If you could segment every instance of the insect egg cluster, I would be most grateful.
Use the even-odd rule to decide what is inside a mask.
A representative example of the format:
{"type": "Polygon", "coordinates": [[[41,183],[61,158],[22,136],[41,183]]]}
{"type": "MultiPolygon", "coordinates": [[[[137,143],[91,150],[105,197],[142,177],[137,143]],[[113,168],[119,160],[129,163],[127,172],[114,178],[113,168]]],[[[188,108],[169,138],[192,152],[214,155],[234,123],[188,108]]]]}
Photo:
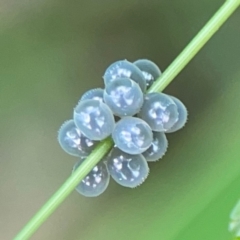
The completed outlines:
{"type": "Polygon", "coordinates": [[[117,61],[109,66],[103,75],[105,89],[98,88],[90,90],[83,94],[73,112],[73,118],[65,122],[58,131],[58,141],[62,149],[69,154],[78,157],[79,161],[73,166],[73,172],[77,169],[94,148],[99,141],[101,141],[111,135],[115,145],[108,155],[103,158],[79,184],[75,189],[81,194],[88,197],[94,197],[103,193],[106,189],[109,183],[110,176],[119,184],[125,187],[134,188],[140,185],[147,177],[149,173],[148,162],[154,162],[163,157],[167,150],[168,142],[165,133],[172,133],[182,128],[185,124],[187,120],[187,110],[183,103],[178,99],[163,93],[156,92],[152,93],[147,92],[156,79],[160,77],[161,72],[157,65],[151,61],[146,59],[142,59],[132,63],[126,60],[117,61]]]}

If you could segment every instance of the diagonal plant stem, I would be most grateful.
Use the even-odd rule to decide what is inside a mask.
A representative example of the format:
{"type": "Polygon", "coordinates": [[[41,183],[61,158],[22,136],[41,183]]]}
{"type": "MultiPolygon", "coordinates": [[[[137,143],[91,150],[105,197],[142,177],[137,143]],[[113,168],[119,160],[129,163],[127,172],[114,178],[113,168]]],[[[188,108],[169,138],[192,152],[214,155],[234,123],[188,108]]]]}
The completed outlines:
{"type": "MultiPolygon", "coordinates": [[[[74,189],[78,184],[92,169],[109,151],[113,147],[113,142],[110,137],[99,144],[80,166],[65,182],[26,225],[13,240],[22,240],[29,239],[32,235],[56,209],[74,189]]],[[[179,55],[170,65],[156,82],[151,87],[148,92],[160,92],[166,88],[171,82],[184,68],[214,34],[231,15],[238,7],[240,4],[240,0],[227,0],[222,6],[193,39],[187,46],[179,55]]]]}
{"type": "Polygon", "coordinates": [[[189,62],[198,52],[214,34],[221,26],[231,15],[238,7],[240,4],[240,0],[227,0],[222,6],[208,22],[192,40],[187,46],[165,71],[160,78],[149,90],[149,92],[155,92],[164,90],[179,73],[189,62]]]}

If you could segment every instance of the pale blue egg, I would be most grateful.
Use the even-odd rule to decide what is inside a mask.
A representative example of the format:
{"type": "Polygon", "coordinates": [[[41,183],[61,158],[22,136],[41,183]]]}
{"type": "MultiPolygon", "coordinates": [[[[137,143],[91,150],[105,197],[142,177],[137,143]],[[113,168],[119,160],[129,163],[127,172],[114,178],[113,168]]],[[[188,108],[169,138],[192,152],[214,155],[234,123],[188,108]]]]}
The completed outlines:
{"type": "Polygon", "coordinates": [[[58,141],[62,149],[69,154],[75,156],[85,157],[89,155],[90,153],[94,148],[97,143],[96,141],[91,140],[85,136],[83,134],[80,130],[81,129],[77,128],[73,120],[68,120],[61,126],[58,132],[58,141]]]}
{"type": "Polygon", "coordinates": [[[167,150],[168,146],[168,142],[166,137],[164,133],[162,132],[153,132],[153,140],[149,148],[144,152],[142,154],[148,162],[153,162],[158,160],[163,157],[167,150]]]}
{"type": "Polygon", "coordinates": [[[117,148],[113,148],[112,150],[107,157],[107,166],[111,176],[117,183],[125,187],[134,188],[142,184],[147,177],[149,173],[149,168],[146,159],[141,154],[135,155],[131,155],[124,152],[117,148]]]}
{"type": "Polygon", "coordinates": [[[150,146],[153,139],[153,136],[152,131],[148,124],[146,122],[139,118],[133,117],[126,117],[124,118],[123,118],[117,122],[113,131],[112,136],[114,142],[118,148],[127,153],[132,154],[139,154],[147,150],[150,146]]]}
{"type": "Polygon", "coordinates": [[[73,118],[76,125],[85,136],[92,140],[99,141],[97,140],[102,140],[109,136],[112,132],[114,127],[115,122],[114,119],[112,112],[108,106],[104,103],[98,100],[83,100],[85,101],[80,101],[74,110],[74,116],[73,118]]]}
{"type": "Polygon", "coordinates": [[[146,82],[142,73],[140,69],[132,63],[126,60],[121,60],[116,62],[115,62],[109,66],[105,72],[103,77],[105,85],[106,86],[111,82],[118,78],[128,78],[138,83],[142,91],[145,92],[146,90],[146,82]]]}
{"type": "Polygon", "coordinates": [[[177,106],[178,113],[179,115],[178,114],[178,119],[176,123],[168,130],[167,129],[166,133],[171,133],[179,130],[184,127],[187,121],[188,116],[188,112],[184,104],[178,99],[172,96],[170,96],[173,101],[174,101],[177,106]]]}
{"type": "MultiPolygon", "coordinates": [[[[99,162],[75,188],[77,192],[84,196],[89,197],[96,197],[103,193],[107,188],[109,184],[110,176],[109,172],[108,172],[106,164],[103,162],[99,162]]],[[[73,170],[73,172],[79,167],[84,160],[80,160],[74,165],[73,170]]]]}
{"type": "Polygon", "coordinates": [[[131,80],[127,78],[119,78],[114,81],[109,83],[106,87],[104,91],[104,99],[105,103],[109,106],[112,111],[114,115],[121,117],[126,116],[132,116],[139,112],[141,107],[143,103],[143,94],[138,84],[131,80]]]}
{"type": "Polygon", "coordinates": [[[145,59],[140,59],[134,62],[134,63],[142,72],[146,82],[147,88],[148,89],[154,82],[155,81],[161,76],[161,72],[158,66],[153,62],[149,60],[145,59]]]}
{"type": "Polygon", "coordinates": [[[153,131],[161,132],[165,132],[168,130],[177,122],[178,118],[178,111],[177,106],[174,102],[168,95],[161,93],[149,93],[145,95],[145,97],[144,102],[140,112],[139,111],[138,116],[142,119],[147,122],[153,131]]]}

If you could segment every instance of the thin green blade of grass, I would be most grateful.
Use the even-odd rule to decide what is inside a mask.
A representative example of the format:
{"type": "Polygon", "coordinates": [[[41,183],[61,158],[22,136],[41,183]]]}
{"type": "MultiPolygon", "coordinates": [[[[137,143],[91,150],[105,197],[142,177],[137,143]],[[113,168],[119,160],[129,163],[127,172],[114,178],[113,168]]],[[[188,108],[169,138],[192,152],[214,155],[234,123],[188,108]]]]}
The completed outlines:
{"type": "MultiPolygon", "coordinates": [[[[55,210],[67,197],[75,188],[78,184],[92,169],[110,150],[113,146],[113,142],[111,138],[109,138],[98,144],[92,152],[81,165],[63,184],[47,202],[42,207],[36,214],[25,226],[18,234],[13,240],[22,240],[29,239],[36,231],[47,219],[55,210]]],[[[178,56],[169,66],[164,72],[158,80],[151,87],[148,92],[159,92],[163,91],[194,57],[207,42],[217,31],[238,7],[240,4],[240,0],[227,0],[221,7],[207,23],[178,56]]]]}

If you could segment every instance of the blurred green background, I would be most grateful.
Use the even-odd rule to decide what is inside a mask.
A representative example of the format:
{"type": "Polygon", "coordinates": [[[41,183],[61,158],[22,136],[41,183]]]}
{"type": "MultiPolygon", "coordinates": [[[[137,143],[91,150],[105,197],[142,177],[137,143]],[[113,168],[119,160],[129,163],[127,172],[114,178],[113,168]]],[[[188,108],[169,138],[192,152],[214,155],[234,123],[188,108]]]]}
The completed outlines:
{"type": "MultiPolygon", "coordinates": [[[[103,86],[103,82],[101,77],[108,65],[117,60],[124,59],[131,61],[141,58],[147,58],[156,62],[162,70],[166,68],[222,4],[224,0],[181,0],[152,0],[148,1],[134,0],[111,1],[107,0],[96,1],[70,0],[20,0],[1,0],[0,5],[0,200],[0,239],[5,240],[12,238],[60,186],[69,175],[76,159],[64,153],[58,145],[56,138],[58,130],[63,121],[71,118],[73,108],[83,93],[90,88],[103,86]]],[[[150,175],[146,182],[140,187],[134,190],[121,187],[112,181],[106,192],[98,198],[85,198],[73,192],[31,239],[62,240],[121,239],[200,240],[223,240],[232,238],[227,230],[230,212],[240,196],[240,93],[240,12],[239,9],[165,91],[181,99],[189,109],[189,122],[183,131],[168,135],[170,147],[165,157],[159,162],[150,164],[150,175]]]]}

